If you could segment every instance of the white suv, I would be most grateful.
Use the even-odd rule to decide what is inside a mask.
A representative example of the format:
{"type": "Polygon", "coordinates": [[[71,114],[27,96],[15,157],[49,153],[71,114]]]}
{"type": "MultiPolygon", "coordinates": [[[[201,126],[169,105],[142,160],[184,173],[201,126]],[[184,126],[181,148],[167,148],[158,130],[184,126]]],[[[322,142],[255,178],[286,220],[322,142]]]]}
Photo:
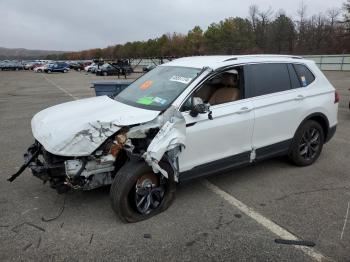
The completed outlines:
{"type": "Polygon", "coordinates": [[[275,156],[286,155],[298,166],[311,165],[319,156],[323,146],[335,133],[337,122],[338,95],[334,88],[313,62],[299,57],[255,55],[251,56],[209,56],[182,58],[157,67],[135,81],[115,97],[102,96],[65,103],[43,110],[32,118],[32,131],[36,141],[25,154],[25,163],[19,171],[8,180],[13,181],[28,165],[34,175],[49,183],[61,193],[71,188],[86,190],[111,184],[111,197],[112,207],[123,221],[134,222],[148,218],[166,209],[174,198],[176,183],[193,178],[226,171],[232,168],[242,166],[275,156]]]}

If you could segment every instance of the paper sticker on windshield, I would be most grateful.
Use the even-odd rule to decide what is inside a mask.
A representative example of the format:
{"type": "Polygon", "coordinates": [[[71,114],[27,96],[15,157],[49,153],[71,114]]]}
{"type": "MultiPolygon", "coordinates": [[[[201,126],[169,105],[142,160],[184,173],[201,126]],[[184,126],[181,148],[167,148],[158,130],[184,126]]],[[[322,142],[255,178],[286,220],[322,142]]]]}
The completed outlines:
{"type": "Polygon", "coordinates": [[[153,101],[155,102],[163,105],[166,104],[167,100],[165,99],[163,99],[159,97],[154,97],[153,101]]]}
{"type": "Polygon", "coordinates": [[[192,78],[183,77],[179,76],[175,76],[175,75],[173,76],[168,80],[178,82],[185,84],[187,84],[191,82],[192,78]]]}
{"type": "Polygon", "coordinates": [[[153,99],[155,98],[152,97],[141,97],[143,98],[139,98],[137,101],[137,103],[145,105],[149,105],[153,103],[153,99]]]}
{"type": "Polygon", "coordinates": [[[146,81],[139,86],[140,89],[145,90],[152,86],[153,82],[152,80],[148,80],[146,81]]]}

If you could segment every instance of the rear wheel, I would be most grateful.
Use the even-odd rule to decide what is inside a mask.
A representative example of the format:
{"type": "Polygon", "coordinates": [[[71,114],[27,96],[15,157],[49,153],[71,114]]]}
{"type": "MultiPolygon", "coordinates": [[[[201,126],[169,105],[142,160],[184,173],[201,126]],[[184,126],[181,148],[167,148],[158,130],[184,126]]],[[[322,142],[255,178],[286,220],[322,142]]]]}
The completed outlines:
{"type": "Polygon", "coordinates": [[[313,164],[318,158],[322,150],[324,142],[324,132],[321,126],[317,121],[309,120],[301,126],[297,131],[293,140],[289,156],[293,163],[299,166],[305,166],[313,164]]]}
{"type": "Polygon", "coordinates": [[[145,162],[132,160],[126,163],[119,171],[114,179],[111,187],[110,196],[113,209],[122,221],[131,223],[141,221],[149,218],[167,209],[173,201],[175,194],[176,184],[173,178],[169,174],[169,179],[164,178],[161,174],[155,174],[149,166],[145,162]]]}
{"type": "Polygon", "coordinates": [[[50,74],[51,72],[51,70],[47,70],[47,73],[50,74]]]}
{"type": "Polygon", "coordinates": [[[107,72],[103,72],[103,75],[106,76],[109,74],[107,72]]]}

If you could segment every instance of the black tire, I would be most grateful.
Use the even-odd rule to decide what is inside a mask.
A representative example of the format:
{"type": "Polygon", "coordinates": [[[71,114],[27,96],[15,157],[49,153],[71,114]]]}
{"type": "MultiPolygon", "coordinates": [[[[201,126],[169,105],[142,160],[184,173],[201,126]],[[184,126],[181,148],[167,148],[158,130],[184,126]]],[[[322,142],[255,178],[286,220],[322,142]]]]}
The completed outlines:
{"type": "Polygon", "coordinates": [[[108,73],[107,72],[103,72],[103,76],[108,76],[108,73]]]}
{"type": "Polygon", "coordinates": [[[311,120],[307,120],[303,125],[299,127],[293,139],[289,155],[290,160],[297,166],[307,166],[313,164],[317,160],[321,153],[323,147],[324,141],[324,130],[318,122],[311,120]]]}
{"type": "MultiPolygon", "coordinates": [[[[144,161],[138,160],[130,160],[122,167],[116,175],[112,184],[110,191],[111,204],[113,209],[120,219],[124,222],[132,223],[148,219],[149,218],[160,213],[168,208],[174,200],[176,188],[176,183],[173,178],[172,172],[168,172],[169,176],[169,179],[162,178],[161,174],[154,174],[151,167],[147,165],[144,161]],[[151,173],[156,176],[160,180],[164,182],[164,193],[161,200],[156,208],[152,209],[147,213],[142,213],[137,210],[136,203],[136,183],[143,175],[151,173]]],[[[162,163],[162,168],[164,168],[168,171],[170,167],[164,167],[162,163]]]]}

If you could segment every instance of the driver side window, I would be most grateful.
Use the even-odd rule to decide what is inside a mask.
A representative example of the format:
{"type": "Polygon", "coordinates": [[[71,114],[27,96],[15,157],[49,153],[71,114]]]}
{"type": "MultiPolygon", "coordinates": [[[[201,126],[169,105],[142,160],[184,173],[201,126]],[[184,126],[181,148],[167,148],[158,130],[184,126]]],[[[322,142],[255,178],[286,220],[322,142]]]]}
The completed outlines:
{"type": "Polygon", "coordinates": [[[243,98],[243,84],[244,86],[243,77],[243,67],[236,67],[228,70],[215,75],[207,80],[195,91],[192,94],[189,98],[183,105],[181,111],[189,111],[195,105],[202,102],[202,103],[209,104],[212,106],[232,102],[243,98]]]}

